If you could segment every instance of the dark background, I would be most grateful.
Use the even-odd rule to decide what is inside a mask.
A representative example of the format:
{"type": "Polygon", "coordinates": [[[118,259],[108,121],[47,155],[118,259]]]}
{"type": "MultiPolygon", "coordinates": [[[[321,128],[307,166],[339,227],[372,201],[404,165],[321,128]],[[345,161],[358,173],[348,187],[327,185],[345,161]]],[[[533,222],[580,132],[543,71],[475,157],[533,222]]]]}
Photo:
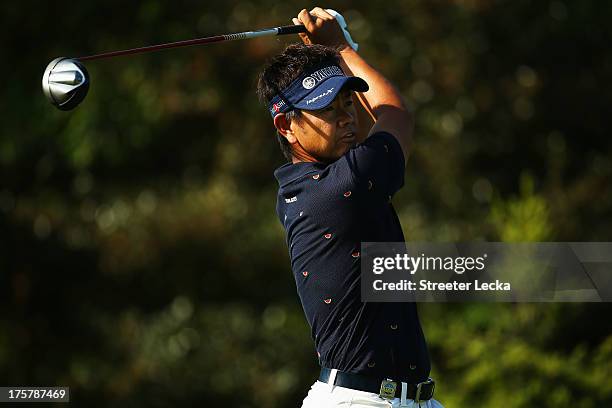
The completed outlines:
{"type": "MultiPolygon", "coordinates": [[[[256,76],[266,60],[298,37],[266,38],[85,63],[93,81],[88,97],[74,112],[59,112],[46,101],[39,86],[44,67],[56,56],[72,56],[286,24],[307,4],[296,2],[199,1],[167,2],[153,0],[137,2],[15,2],[4,4],[0,19],[3,45],[0,156],[0,385],[71,386],[72,406],[177,406],[296,407],[318,374],[315,353],[294,287],[283,231],[274,213],[276,184],[271,172],[283,162],[268,113],[255,97],[256,76]]],[[[611,241],[612,220],[610,115],[612,103],[611,3],[599,1],[420,1],[355,2],[337,1],[325,5],[343,13],[363,55],[394,82],[416,112],[415,149],[407,166],[406,185],[394,199],[408,241],[611,241]]],[[[420,304],[419,309],[432,356],[437,398],[448,408],[468,406],[503,407],[552,406],[602,407],[612,400],[612,340],[609,304],[420,304]]]]}

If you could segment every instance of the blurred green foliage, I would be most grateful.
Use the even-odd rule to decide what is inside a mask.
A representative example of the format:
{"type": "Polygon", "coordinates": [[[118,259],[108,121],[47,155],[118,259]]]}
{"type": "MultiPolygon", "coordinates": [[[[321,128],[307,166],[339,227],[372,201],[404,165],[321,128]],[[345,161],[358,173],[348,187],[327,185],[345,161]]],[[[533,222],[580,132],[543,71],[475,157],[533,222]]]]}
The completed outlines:
{"type": "MultiPolygon", "coordinates": [[[[50,59],[285,24],[305,5],[298,2],[147,2],[82,2],[69,4],[21,2],[6,4],[1,16],[4,83],[0,102],[3,124],[0,134],[0,302],[0,385],[70,385],[73,406],[186,406],[297,407],[317,374],[316,358],[291,277],[283,232],[274,212],[276,187],[271,171],[283,162],[268,115],[255,99],[255,77],[266,60],[296,38],[268,38],[86,63],[92,79],[90,93],[82,105],[68,114],[51,108],[40,91],[40,75],[50,59]]],[[[612,224],[610,112],[612,93],[606,90],[612,72],[611,31],[612,3],[554,1],[414,0],[381,3],[337,1],[324,5],[343,12],[364,56],[393,81],[416,111],[415,150],[408,165],[406,186],[394,200],[408,239],[416,241],[609,241],[612,224]]],[[[612,338],[608,304],[422,304],[419,309],[433,360],[433,376],[438,380],[437,397],[447,407],[612,406],[612,338]]]]}

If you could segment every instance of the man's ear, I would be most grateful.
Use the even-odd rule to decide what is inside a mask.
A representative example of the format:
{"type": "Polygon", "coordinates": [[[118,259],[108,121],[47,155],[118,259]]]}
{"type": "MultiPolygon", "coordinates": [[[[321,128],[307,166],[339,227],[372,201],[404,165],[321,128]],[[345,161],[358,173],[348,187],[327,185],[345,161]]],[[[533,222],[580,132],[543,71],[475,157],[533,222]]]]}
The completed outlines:
{"type": "Polygon", "coordinates": [[[278,132],[280,134],[287,139],[290,144],[297,142],[297,139],[290,125],[290,121],[287,117],[285,113],[278,113],[274,118],[274,125],[278,132]]]}

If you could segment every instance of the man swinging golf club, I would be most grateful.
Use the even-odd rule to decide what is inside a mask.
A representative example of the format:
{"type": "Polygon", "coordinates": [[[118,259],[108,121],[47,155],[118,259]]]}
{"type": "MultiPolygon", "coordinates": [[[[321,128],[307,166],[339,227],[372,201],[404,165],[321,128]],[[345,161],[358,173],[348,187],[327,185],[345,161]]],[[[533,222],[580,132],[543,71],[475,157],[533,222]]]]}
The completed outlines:
{"type": "Polygon", "coordinates": [[[360,272],[360,242],[404,241],[402,229],[391,202],[392,195],[402,187],[405,161],[410,149],[412,118],[397,90],[378,72],[365,62],[350,45],[337,20],[327,11],[317,7],[310,11],[302,10],[292,22],[305,25],[307,32],[299,34],[304,44],[293,44],[273,59],[259,76],[258,93],[269,108],[282,150],[289,161],[274,172],[279,184],[277,213],[285,229],[292,267],[300,299],[310,326],[322,370],[303,403],[302,408],[341,407],[442,407],[433,397],[434,383],[429,377],[430,365],[427,347],[414,303],[361,303],[360,272]]]}

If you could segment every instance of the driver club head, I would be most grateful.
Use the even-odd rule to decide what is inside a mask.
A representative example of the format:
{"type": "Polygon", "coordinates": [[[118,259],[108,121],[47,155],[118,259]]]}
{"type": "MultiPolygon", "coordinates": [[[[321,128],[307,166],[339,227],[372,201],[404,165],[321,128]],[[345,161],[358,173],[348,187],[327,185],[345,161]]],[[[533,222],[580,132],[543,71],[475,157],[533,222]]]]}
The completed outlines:
{"type": "Polygon", "coordinates": [[[45,95],[50,102],[59,109],[66,111],[71,110],[80,104],[88,93],[89,85],[89,75],[83,64],[74,59],[62,57],[55,59],[49,63],[44,72],[42,80],[42,88],[45,95]]]}

